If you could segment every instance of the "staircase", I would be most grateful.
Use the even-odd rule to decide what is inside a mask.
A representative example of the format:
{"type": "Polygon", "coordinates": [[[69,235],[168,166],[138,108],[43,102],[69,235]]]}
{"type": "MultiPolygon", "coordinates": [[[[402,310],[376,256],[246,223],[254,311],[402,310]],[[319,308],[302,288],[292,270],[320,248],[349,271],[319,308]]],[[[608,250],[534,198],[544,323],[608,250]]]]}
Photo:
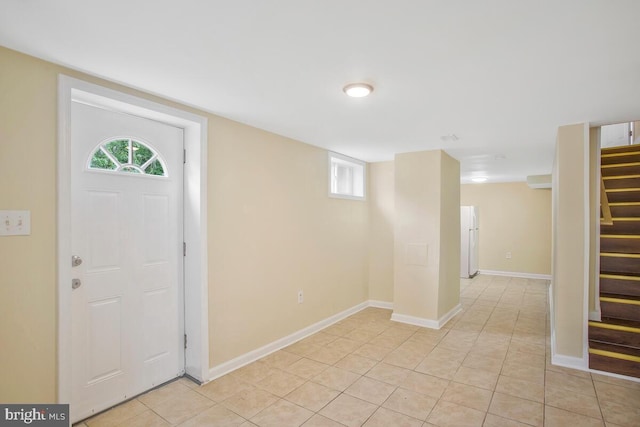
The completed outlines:
{"type": "Polygon", "coordinates": [[[603,148],[601,159],[601,173],[604,186],[602,201],[602,209],[605,219],[601,221],[600,256],[600,292],[601,322],[589,321],[589,367],[595,369],[640,378],[640,145],[603,148]]]}

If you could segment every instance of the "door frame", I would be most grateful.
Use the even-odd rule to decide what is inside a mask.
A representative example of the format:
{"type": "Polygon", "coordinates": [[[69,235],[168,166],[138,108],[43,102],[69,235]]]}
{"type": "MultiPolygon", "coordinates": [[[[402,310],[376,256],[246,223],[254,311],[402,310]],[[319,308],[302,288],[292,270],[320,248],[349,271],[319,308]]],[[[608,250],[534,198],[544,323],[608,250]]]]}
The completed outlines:
{"type": "Polygon", "coordinates": [[[153,120],[184,129],[186,161],[184,166],[183,213],[184,240],[187,244],[187,255],[184,259],[184,315],[185,332],[188,336],[188,345],[185,351],[185,373],[202,382],[208,381],[209,367],[207,229],[207,118],[171,107],[61,74],[58,77],[58,128],[57,201],[57,264],[58,270],[57,297],[57,319],[58,323],[57,356],[58,403],[70,403],[72,383],[71,348],[71,281],[72,277],[71,256],[71,103],[76,101],[153,120]]]}

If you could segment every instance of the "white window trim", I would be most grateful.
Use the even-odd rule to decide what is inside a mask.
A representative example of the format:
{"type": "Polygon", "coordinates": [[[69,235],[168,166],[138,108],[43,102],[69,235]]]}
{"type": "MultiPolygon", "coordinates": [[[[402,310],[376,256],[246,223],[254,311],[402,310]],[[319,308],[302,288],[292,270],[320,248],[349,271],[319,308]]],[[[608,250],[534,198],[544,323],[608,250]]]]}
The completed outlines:
{"type": "Polygon", "coordinates": [[[329,151],[328,154],[328,193],[329,197],[334,198],[363,201],[366,201],[367,197],[367,165],[364,161],[340,154],[335,152],[329,151]],[[332,187],[332,158],[336,158],[341,160],[363,166],[363,196],[346,195],[333,193],[331,189],[332,187]]]}

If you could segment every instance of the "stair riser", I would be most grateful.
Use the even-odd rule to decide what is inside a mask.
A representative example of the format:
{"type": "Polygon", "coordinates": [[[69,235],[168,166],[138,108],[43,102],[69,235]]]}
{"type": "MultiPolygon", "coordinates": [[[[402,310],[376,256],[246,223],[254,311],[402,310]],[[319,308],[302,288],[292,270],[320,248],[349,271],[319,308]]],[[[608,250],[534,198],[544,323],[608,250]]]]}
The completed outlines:
{"type": "Polygon", "coordinates": [[[601,164],[604,165],[636,162],[640,162],[640,153],[635,152],[622,156],[607,157],[605,156],[601,157],[601,164]]]}
{"type": "MultiPolygon", "coordinates": [[[[601,341],[614,344],[627,346],[636,347],[634,352],[630,353],[640,357],[640,333],[629,332],[590,326],[589,327],[589,340],[601,341]]],[[[626,348],[625,350],[618,352],[629,352],[626,348]]]]}
{"type": "Polygon", "coordinates": [[[634,164],[634,165],[625,166],[609,167],[601,168],[601,174],[603,177],[616,176],[629,175],[633,175],[640,174],[640,166],[634,164]]]}
{"type": "Polygon", "coordinates": [[[636,274],[640,275],[640,259],[636,258],[610,257],[606,256],[600,256],[600,273],[625,273],[636,274]]]}
{"type": "Polygon", "coordinates": [[[635,296],[640,297],[640,282],[638,281],[604,278],[600,278],[600,292],[604,294],[618,295],[623,296],[635,296]]]}
{"type": "Polygon", "coordinates": [[[601,310],[602,318],[626,319],[624,320],[640,321],[640,306],[631,304],[614,303],[600,300],[601,310]]]}
{"type": "Polygon", "coordinates": [[[601,225],[601,234],[640,234],[640,221],[617,221],[615,216],[613,218],[613,225],[601,225]]]}
{"type": "MultiPolygon", "coordinates": [[[[636,238],[611,238],[601,237],[600,244],[601,252],[623,253],[640,254],[640,239],[636,238]]],[[[640,262],[640,259],[636,261],[640,262]]]]}
{"type": "Polygon", "coordinates": [[[589,356],[589,368],[601,371],[610,372],[633,377],[640,378],[640,363],[617,359],[599,355],[591,354],[589,356]]]}
{"type": "MultiPolygon", "coordinates": [[[[615,353],[623,356],[622,358],[629,356],[632,358],[636,358],[640,359],[640,348],[607,342],[590,339],[589,342],[589,349],[592,350],[605,351],[615,353]]],[[[608,355],[604,354],[604,356],[609,357],[615,357],[612,355],[608,355]]],[[[597,354],[597,352],[590,352],[590,354],[597,354]]],[[[634,360],[638,363],[640,363],[640,360],[634,360]]]]}
{"type": "Polygon", "coordinates": [[[605,180],[605,188],[608,189],[632,188],[640,188],[640,178],[625,178],[621,179],[609,179],[605,180]]]}
{"type": "Polygon", "coordinates": [[[613,217],[640,217],[640,205],[633,205],[629,206],[610,206],[610,209],[613,217]]]}
{"type": "Polygon", "coordinates": [[[607,192],[607,196],[609,203],[620,202],[640,202],[640,191],[629,191],[627,192],[607,192]]]}

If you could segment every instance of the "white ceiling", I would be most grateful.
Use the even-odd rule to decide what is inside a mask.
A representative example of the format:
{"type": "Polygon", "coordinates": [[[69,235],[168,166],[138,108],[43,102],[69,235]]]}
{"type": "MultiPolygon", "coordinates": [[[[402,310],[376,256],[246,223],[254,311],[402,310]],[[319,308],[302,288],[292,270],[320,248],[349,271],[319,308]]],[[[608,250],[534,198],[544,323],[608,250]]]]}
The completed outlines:
{"type": "Polygon", "coordinates": [[[640,119],[640,0],[274,0],[116,0],[102,1],[70,0],[0,0],[0,45],[179,101],[234,120],[371,162],[393,159],[394,153],[442,148],[461,161],[463,183],[473,174],[489,175],[491,182],[522,180],[528,175],[551,173],[557,126],[581,122],[608,123],[640,119]],[[371,96],[359,100],[346,97],[341,90],[345,84],[359,81],[369,82],[376,88],[371,96]],[[443,143],[441,136],[454,134],[460,139],[443,143]]]}

